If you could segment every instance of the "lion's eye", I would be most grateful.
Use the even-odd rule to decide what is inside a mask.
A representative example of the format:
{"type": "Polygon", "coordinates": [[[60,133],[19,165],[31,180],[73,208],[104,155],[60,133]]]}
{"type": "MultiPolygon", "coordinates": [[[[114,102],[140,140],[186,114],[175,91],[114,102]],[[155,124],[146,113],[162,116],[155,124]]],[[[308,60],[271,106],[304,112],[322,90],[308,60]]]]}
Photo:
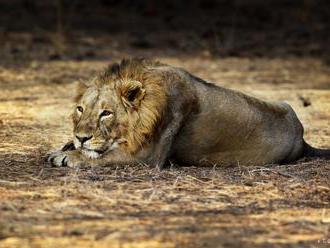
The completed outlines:
{"type": "Polygon", "coordinates": [[[83,111],[83,107],[79,106],[77,106],[77,110],[82,113],[83,111]]]}
{"type": "Polygon", "coordinates": [[[114,113],[108,110],[105,110],[101,112],[103,113],[100,114],[100,118],[101,117],[109,116],[113,114],[114,113]]]}

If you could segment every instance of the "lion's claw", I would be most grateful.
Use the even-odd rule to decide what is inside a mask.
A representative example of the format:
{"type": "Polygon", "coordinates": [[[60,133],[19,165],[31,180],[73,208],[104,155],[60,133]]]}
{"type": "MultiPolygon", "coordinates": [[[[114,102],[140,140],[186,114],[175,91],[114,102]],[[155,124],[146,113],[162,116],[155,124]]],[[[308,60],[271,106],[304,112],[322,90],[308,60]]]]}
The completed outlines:
{"type": "Polygon", "coordinates": [[[62,162],[61,161],[62,166],[67,166],[67,157],[63,157],[62,162]]]}

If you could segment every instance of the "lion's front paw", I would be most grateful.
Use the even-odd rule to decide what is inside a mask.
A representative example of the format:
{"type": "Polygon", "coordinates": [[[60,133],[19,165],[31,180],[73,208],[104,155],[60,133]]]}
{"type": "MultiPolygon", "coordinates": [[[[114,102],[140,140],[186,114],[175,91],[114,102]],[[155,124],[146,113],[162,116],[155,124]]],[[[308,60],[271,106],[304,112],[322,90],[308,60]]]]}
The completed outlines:
{"type": "Polygon", "coordinates": [[[67,152],[57,151],[58,152],[51,153],[47,159],[50,164],[55,167],[77,167],[81,165],[81,163],[79,159],[74,156],[74,155],[67,152]]]}

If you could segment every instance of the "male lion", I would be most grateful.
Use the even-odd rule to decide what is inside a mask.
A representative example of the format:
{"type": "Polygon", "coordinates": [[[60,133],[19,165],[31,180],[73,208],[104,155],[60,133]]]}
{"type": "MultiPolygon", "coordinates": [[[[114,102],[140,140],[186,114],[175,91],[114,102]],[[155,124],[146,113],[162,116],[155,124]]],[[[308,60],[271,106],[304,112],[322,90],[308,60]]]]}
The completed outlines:
{"type": "Polygon", "coordinates": [[[216,86],[194,76],[182,69],[152,61],[141,59],[124,60],[119,64],[115,63],[97,77],[85,84],[80,85],[73,116],[73,141],[64,146],[62,150],[53,153],[48,157],[53,166],[68,166],[72,167],[85,163],[89,164],[146,163],[161,168],[168,159],[172,159],[180,164],[207,165],[231,165],[240,163],[246,165],[262,165],[272,163],[287,163],[298,159],[303,156],[316,157],[330,157],[330,151],[313,148],[306,143],[303,138],[303,127],[292,108],[287,103],[276,103],[262,101],[235,91],[216,86]]]}

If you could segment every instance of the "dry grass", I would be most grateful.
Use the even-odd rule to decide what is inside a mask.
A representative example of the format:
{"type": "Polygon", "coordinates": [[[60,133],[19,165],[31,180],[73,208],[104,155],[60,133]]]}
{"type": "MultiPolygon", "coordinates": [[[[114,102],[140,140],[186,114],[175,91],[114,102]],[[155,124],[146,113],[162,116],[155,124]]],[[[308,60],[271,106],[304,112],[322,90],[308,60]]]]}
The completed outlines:
{"type": "MultiPolygon", "coordinates": [[[[50,168],[43,161],[46,152],[62,144],[69,139],[71,127],[69,116],[74,88],[72,82],[80,77],[85,78],[106,64],[101,61],[78,62],[67,61],[63,62],[32,63],[28,66],[0,68],[0,238],[0,247],[229,247],[280,247],[327,247],[330,236],[330,164],[323,160],[302,160],[292,165],[257,167],[214,168],[182,167],[176,165],[161,172],[145,166],[107,166],[74,170],[66,168],[50,168]]],[[[314,145],[325,147],[330,145],[330,87],[330,69],[317,60],[277,59],[234,59],[216,60],[197,56],[181,58],[162,57],[162,61],[182,66],[202,77],[272,100],[285,100],[293,105],[306,128],[306,138],[314,145]],[[304,107],[301,96],[311,101],[311,106],[304,107]]]]}

